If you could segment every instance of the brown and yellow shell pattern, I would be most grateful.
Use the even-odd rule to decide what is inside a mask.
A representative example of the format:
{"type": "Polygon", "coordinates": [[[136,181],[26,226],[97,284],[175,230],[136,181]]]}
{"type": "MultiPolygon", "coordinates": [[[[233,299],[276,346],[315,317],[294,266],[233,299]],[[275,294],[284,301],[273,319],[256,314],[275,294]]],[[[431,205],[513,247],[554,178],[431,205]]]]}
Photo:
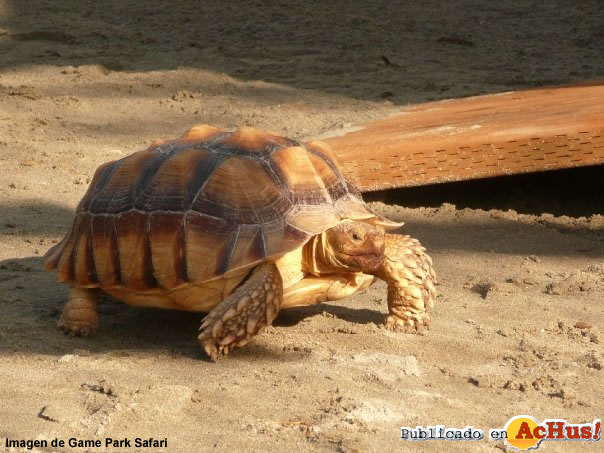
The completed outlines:
{"type": "Polygon", "coordinates": [[[344,219],[361,219],[375,216],[366,206],[357,190],[343,177],[333,153],[320,142],[303,143],[250,128],[239,128],[231,133],[204,125],[194,127],[178,139],[157,142],[147,149],[98,167],[87,193],[78,206],[72,228],[63,240],[47,253],[46,270],[57,269],[57,280],[81,287],[124,288],[138,291],[154,289],[171,289],[190,284],[198,284],[284,254],[301,246],[312,236],[336,225],[344,219]]]}

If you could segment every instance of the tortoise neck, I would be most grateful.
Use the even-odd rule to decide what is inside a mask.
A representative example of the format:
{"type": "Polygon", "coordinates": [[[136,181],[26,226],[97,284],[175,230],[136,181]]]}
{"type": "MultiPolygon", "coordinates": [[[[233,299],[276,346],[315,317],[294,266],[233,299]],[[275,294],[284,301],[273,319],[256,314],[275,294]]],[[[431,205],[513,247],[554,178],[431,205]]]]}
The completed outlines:
{"type": "Polygon", "coordinates": [[[305,272],[307,272],[317,276],[340,271],[347,266],[345,266],[337,260],[330,245],[327,240],[325,232],[321,234],[313,236],[304,246],[303,252],[305,272]]]}

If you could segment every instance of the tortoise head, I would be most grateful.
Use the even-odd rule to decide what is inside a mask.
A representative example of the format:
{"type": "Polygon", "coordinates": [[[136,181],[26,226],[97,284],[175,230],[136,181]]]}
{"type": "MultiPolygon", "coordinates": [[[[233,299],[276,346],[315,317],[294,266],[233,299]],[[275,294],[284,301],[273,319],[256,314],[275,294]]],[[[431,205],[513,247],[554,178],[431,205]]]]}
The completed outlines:
{"type": "Polygon", "coordinates": [[[346,221],[324,232],[324,248],[325,258],[337,267],[356,272],[372,273],[382,264],[384,257],[384,242],[385,234],[383,226],[355,221],[346,221]]]}

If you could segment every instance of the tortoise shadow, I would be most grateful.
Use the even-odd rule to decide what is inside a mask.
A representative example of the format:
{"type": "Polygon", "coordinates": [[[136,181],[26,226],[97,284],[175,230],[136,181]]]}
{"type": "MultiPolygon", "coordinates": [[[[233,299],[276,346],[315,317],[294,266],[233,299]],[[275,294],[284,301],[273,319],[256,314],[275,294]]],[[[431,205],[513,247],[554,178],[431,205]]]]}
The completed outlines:
{"type": "Polygon", "coordinates": [[[43,271],[43,257],[28,257],[28,258],[0,260],[0,305],[3,315],[0,319],[0,355],[27,352],[58,356],[76,351],[88,353],[111,353],[120,354],[135,350],[139,351],[152,350],[169,354],[184,355],[198,359],[206,357],[195,342],[201,314],[154,309],[142,309],[128,306],[108,297],[102,297],[99,309],[100,315],[100,327],[96,334],[86,338],[69,337],[57,330],[56,325],[67,297],[68,286],[56,284],[54,275],[43,271]]]}
{"type": "Polygon", "coordinates": [[[50,234],[55,235],[64,234],[66,230],[70,225],[74,216],[74,211],[70,208],[38,199],[33,199],[18,203],[0,202],[0,211],[1,215],[0,228],[0,235],[9,236],[13,236],[37,234],[50,234]]]}
{"type": "MultiPolygon", "coordinates": [[[[0,355],[32,353],[61,357],[66,354],[107,354],[126,357],[133,352],[150,352],[172,356],[181,356],[196,360],[209,361],[197,341],[197,334],[201,319],[206,314],[147,308],[131,307],[103,294],[99,303],[100,324],[99,329],[95,334],[85,338],[67,336],[55,328],[66,299],[68,290],[67,286],[55,283],[53,274],[43,271],[43,257],[0,260],[0,309],[4,315],[0,318],[0,355]]],[[[370,310],[320,304],[315,306],[283,310],[272,325],[281,328],[296,326],[306,318],[326,313],[353,323],[381,322],[383,315],[370,310]]],[[[284,357],[259,343],[252,343],[244,348],[238,349],[233,355],[241,358],[248,357],[285,360],[297,360],[297,354],[292,352],[290,357],[284,357]]]]}
{"type": "Polygon", "coordinates": [[[293,327],[310,318],[317,316],[327,316],[337,318],[353,324],[383,324],[385,313],[381,311],[364,308],[359,308],[322,303],[313,306],[301,307],[281,310],[278,316],[272,324],[277,327],[293,327]]]}

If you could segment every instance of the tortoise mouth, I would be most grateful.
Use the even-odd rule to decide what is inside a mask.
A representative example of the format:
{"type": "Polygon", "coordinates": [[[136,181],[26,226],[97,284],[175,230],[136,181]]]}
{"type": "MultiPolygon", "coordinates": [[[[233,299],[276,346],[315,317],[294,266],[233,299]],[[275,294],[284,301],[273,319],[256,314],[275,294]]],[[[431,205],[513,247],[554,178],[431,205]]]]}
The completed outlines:
{"type": "Polygon", "coordinates": [[[365,257],[368,259],[378,259],[384,256],[380,253],[366,253],[350,254],[346,254],[344,253],[343,255],[353,258],[361,257],[365,257]]]}
{"type": "Polygon", "coordinates": [[[383,253],[369,253],[347,254],[343,253],[342,255],[344,255],[350,263],[354,265],[359,271],[366,272],[373,272],[382,264],[384,257],[383,253]]]}

